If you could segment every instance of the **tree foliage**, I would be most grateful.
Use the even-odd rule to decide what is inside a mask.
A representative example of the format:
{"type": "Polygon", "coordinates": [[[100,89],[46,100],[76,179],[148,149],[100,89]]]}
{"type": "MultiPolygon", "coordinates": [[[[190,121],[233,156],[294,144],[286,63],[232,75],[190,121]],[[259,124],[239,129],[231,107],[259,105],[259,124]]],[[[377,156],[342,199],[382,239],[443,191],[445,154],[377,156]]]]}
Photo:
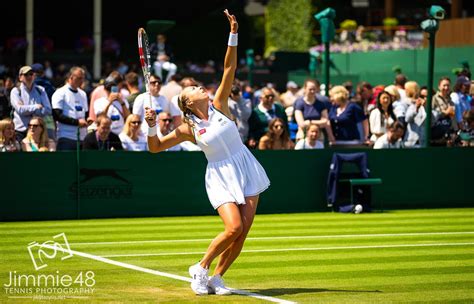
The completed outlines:
{"type": "Polygon", "coordinates": [[[265,11],[265,58],[275,51],[307,51],[312,37],[311,14],[312,9],[311,0],[270,0],[265,11]]]}

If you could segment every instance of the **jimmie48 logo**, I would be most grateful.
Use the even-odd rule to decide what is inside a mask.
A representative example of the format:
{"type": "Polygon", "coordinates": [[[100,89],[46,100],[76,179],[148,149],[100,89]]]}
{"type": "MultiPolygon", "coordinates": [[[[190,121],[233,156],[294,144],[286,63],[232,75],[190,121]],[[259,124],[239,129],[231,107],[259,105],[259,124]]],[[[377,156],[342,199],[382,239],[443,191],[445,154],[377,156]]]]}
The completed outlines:
{"type": "Polygon", "coordinates": [[[11,298],[27,298],[45,300],[53,299],[80,298],[85,298],[94,292],[95,280],[95,273],[92,271],[80,271],[73,274],[64,274],[57,270],[47,273],[43,272],[43,269],[47,268],[50,261],[54,260],[58,260],[62,261],[73,257],[73,252],[64,233],[60,233],[52,237],[52,239],[41,243],[35,241],[28,244],[27,249],[35,270],[34,274],[30,273],[20,273],[15,270],[9,272],[9,282],[2,285],[6,294],[11,298]]]}
{"type": "Polygon", "coordinates": [[[54,259],[59,251],[61,255],[61,261],[72,257],[73,255],[70,248],[68,241],[65,234],[61,233],[53,236],[53,240],[49,240],[40,244],[35,241],[30,243],[27,248],[34,266],[35,270],[39,270],[44,268],[48,266],[46,263],[48,259],[54,259]]]}

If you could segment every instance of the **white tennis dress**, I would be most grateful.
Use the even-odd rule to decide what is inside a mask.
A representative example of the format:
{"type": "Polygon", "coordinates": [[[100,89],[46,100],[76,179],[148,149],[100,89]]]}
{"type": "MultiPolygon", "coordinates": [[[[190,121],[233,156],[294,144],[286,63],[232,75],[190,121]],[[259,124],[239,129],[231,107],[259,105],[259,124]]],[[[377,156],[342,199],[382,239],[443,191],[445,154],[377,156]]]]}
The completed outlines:
{"type": "Polygon", "coordinates": [[[238,204],[245,204],[245,197],[258,195],[269,187],[270,183],[265,171],[253,155],[242,142],[236,124],[226,116],[211,105],[208,110],[209,120],[202,120],[193,115],[194,125],[194,135],[197,143],[205,154],[208,161],[205,178],[207,194],[212,205],[215,209],[225,203],[234,202],[238,204]]]}

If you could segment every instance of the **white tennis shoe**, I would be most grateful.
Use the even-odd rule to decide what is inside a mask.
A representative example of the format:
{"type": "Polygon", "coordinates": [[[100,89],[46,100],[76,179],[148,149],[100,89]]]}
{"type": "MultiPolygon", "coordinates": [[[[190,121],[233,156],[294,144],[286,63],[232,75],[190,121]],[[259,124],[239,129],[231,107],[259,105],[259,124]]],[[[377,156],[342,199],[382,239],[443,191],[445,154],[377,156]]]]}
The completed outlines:
{"type": "Polygon", "coordinates": [[[191,286],[192,290],[198,295],[205,295],[209,293],[207,284],[208,282],[208,270],[204,268],[198,263],[189,267],[189,273],[192,279],[191,286]]]}
{"type": "Polygon", "coordinates": [[[211,293],[215,293],[217,295],[228,295],[232,293],[226,286],[225,288],[224,282],[221,276],[219,275],[215,275],[210,278],[208,282],[208,285],[211,293]]]}

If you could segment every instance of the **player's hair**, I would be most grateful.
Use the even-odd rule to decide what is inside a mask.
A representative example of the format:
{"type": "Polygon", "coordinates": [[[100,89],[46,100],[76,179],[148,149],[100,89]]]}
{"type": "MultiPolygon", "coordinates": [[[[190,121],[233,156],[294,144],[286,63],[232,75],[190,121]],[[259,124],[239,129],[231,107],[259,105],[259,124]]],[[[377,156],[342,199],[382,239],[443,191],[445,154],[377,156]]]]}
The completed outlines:
{"type": "Polygon", "coordinates": [[[181,92],[178,97],[177,102],[178,100],[178,105],[180,109],[183,113],[183,121],[191,127],[191,130],[194,126],[194,122],[191,116],[193,113],[189,107],[187,105],[188,100],[189,102],[189,98],[182,92],[181,92]]]}

